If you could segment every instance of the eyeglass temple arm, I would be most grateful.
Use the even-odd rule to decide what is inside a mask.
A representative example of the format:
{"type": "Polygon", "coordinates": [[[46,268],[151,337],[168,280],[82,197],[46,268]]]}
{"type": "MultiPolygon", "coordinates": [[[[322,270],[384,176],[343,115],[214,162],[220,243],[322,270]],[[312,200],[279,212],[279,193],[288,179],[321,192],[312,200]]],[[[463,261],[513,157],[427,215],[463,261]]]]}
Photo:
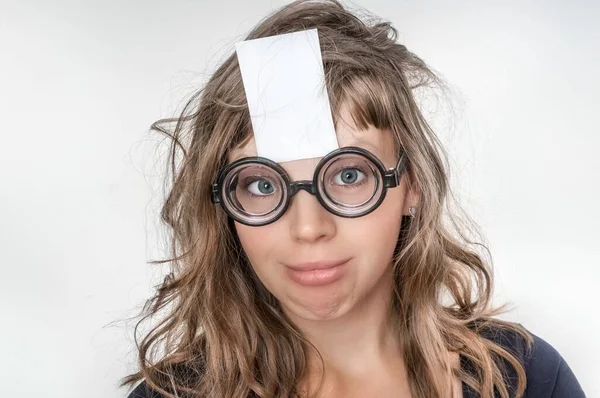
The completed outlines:
{"type": "Polygon", "coordinates": [[[389,170],[385,173],[384,180],[384,186],[388,188],[395,187],[399,185],[402,174],[406,171],[406,167],[408,162],[408,157],[404,151],[401,155],[395,168],[389,170]]]}
{"type": "Polygon", "coordinates": [[[219,189],[219,184],[217,183],[213,183],[212,186],[211,198],[211,202],[216,204],[221,202],[220,198],[219,189]]]}

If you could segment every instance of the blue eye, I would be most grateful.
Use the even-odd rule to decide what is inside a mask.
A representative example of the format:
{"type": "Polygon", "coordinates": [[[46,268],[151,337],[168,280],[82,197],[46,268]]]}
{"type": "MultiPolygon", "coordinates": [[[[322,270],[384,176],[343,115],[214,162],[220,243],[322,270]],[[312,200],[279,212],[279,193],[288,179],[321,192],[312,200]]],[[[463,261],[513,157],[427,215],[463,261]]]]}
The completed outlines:
{"type": "Polygon", "coordinates": [[[365,179],[365,174],[359,170],[355,168],[346,168],[335,174],[334,179],[334,184],[341,185],[350,185],[359,183],[365,179]]]}
{"type": "Polygon", "coordinates": [[[246,189],[252,194],[258,196],[267,196],[272,194],[275,192],[275,188],[274,184],[270,181],[266,179],[258,179],[248,184],[246,189]]]}

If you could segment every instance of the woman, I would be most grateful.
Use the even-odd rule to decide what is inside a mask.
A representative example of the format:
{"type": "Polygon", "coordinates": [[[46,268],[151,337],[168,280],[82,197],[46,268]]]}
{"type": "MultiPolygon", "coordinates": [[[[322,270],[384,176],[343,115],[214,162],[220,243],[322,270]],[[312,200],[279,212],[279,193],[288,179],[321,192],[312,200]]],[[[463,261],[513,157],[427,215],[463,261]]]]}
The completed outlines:
{"type": "Polygon", "coordinates": [[[299,1],[283,8],[260,23],[246,38],[251,40],[317,29],[325,81],[338,148],[322,156],[279,162],[258,155],[262,148],[250,110],[250,85],[243,74],[240,52],[225,61],[177,119],[158,121],[152,128],[172,137],[173,184],[161,214],[173,232],[172,272],[153,297],[144,319],[165,313],[164,319],[139,343],[140,371],[125,378],[123,385],[143,380],[129,397],[494,397],[584,397],[575,376],[555,349],[520,325],[493,318],[502,308],[491,308],[492,270],[458,224],[456,216],[444,211],[449,190],[442,149],[415,102],[414,89],[441,83],[423,61],[396,42],[396,31],[386,22],[364,22],[335,1],[299,1]],[[175,122],[173,133],[167,127],[175,122]]]}

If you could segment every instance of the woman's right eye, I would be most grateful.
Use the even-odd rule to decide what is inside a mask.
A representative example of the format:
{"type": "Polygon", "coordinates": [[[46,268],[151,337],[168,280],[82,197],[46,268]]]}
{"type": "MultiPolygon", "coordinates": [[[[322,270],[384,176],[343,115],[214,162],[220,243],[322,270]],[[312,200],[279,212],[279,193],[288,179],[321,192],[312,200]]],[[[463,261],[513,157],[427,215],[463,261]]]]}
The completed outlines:
{"type": "Polygon", "coordinates": [[[260,196],[265,196],[272,195],[276,190],[275,184],[268,180],[269,179],[260,178],[248,184],[246,189],[253,195],[260,196]]]}

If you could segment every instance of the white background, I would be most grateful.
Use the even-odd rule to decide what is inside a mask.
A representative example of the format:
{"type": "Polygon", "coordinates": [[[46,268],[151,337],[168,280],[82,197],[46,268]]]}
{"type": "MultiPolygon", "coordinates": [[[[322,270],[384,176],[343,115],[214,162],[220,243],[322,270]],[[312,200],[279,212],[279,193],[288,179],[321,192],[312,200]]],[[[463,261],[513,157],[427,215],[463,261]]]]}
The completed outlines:
{"type": "MultiPolygon", "coordinates": [[[[150,122],[171,114],[243,35],[271,10],[285,3],[281,1],[32,1],[0,1],[0,307],[3,313],[0,342],[0,395],[10,397],[124,397],[128,391],[117,388],[117,379],[134,370],[131,331],[120,319],[135,315],[162,271],[145,263],[160,254],[157,234],[161,157],[156,149],[157,135],[147,133],[150,122]]],[[[600,397],[599,242],[600,148],[600,77],[600,4],[589,0],[554,2],[386,1],[362,1],[360,5],[392,21],[401,33],[400,40],[442,74],[455,88],[461,107],[453,129],[438,131],[452,153],[454,186],[468,211],[479,222],[490,243],[497,271],[497,300],[511,300],[516,309],[507,315],[551,343],[566,359],[590,397],[600,397]]]]}

